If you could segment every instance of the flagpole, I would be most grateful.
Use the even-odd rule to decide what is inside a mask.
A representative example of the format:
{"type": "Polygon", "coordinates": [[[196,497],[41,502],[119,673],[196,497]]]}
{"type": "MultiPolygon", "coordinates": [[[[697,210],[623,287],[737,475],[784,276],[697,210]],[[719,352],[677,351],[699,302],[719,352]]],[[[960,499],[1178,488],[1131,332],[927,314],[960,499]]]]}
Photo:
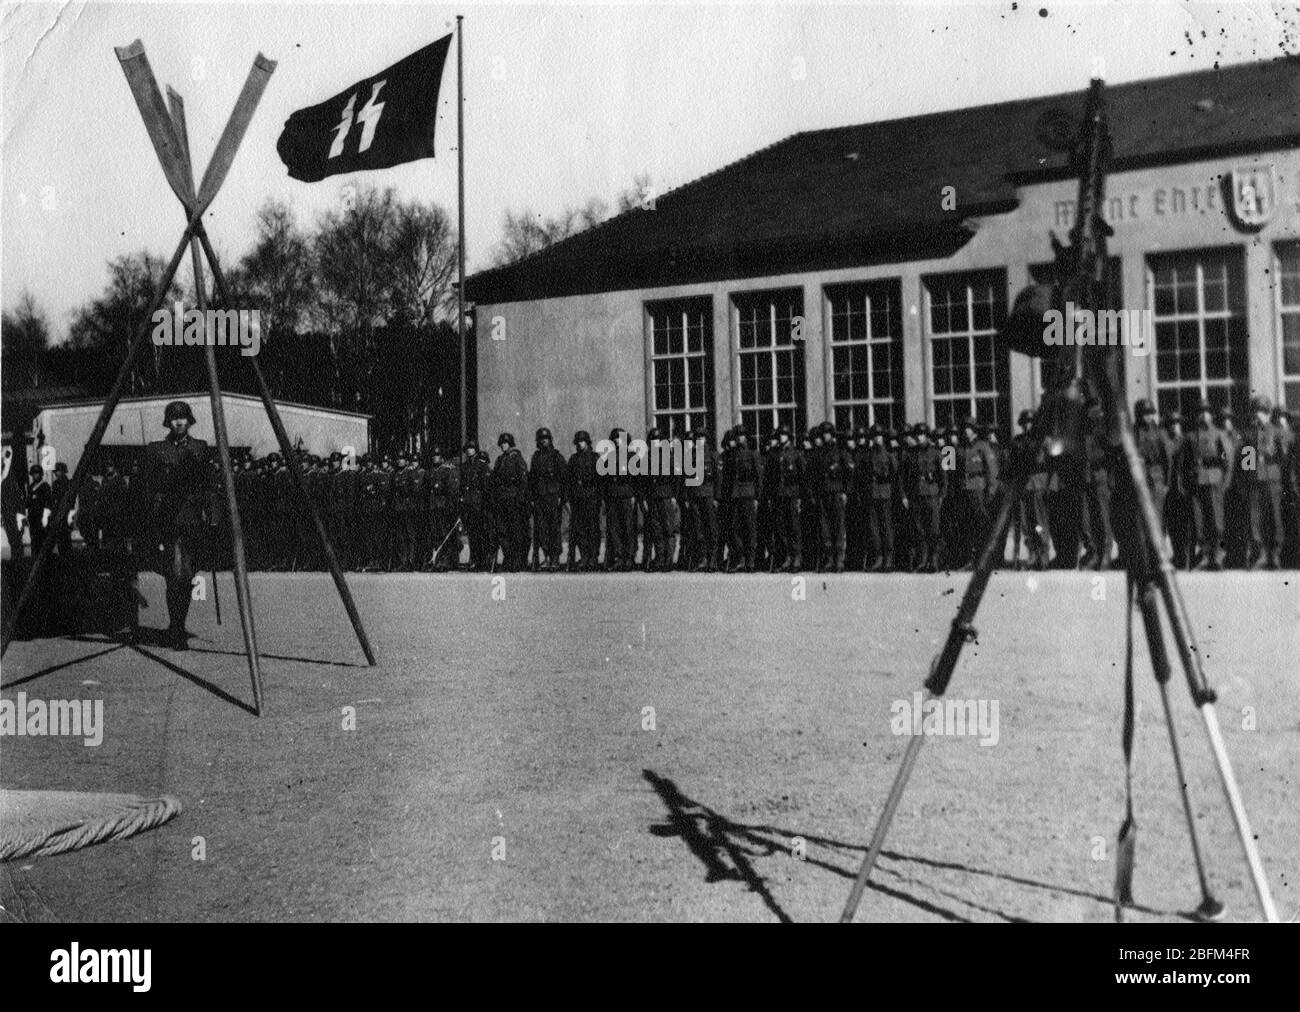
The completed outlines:
{"type": "Polygon", "coordinates": [[[458,276],[457,299],[457,330],[459,347],[460,393],[460,435],[462,448],[468,438],[466,358],[464,323],[465,248],[464,173],[463,92],[463,15],[457,15],[457,92],[458,170],[458,276]]]}

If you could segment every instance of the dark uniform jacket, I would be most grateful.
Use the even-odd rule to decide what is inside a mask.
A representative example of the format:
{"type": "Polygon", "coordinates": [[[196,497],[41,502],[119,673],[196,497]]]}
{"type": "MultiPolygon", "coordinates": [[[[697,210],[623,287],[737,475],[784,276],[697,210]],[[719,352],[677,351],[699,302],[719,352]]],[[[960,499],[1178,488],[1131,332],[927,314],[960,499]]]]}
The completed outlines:
{"type": "Polygon", "coordinates": [[[724,466],[728,472],[724,477],[724,484],[728,491],[728,499],[757,499],[760,476],[759,457],[751,447],[737,447],[734,452],[727,454],[727,460],[724,466]]]}
{"type": "Polygon", "coordinates": [[[1140,426],[1135,430],[1137,449],[1145,468],[1148,487],[1159,494],[1168,490],[1173,464],[1173,447],[1159,427],[1147,426],[1140,426]]]}
{"type": "Polygon", "coordinates": [[[1254,466],[1251,470],[1240,465],[1237,472],[1244,484],[1280,484],[1287,455],[1287,446],[1280,429],[1271,423],[1260,425],[1256,423],[1244,430],[1242,443],[1238,451],[1238,461],[1244,461],[1246,448],[1254,449],[1254,466]]]}
{"type": "Polygon", "coordinates": [[[483,506],[490,482],[490,465],[478,455],[460,464],[460,498],[463,505],[473,507],[483,506]]]}
{"type": "Polygon", "coordinates": [[[600,484],[597,470],[598,456],[594,450],[589,449],[576,451],[569,458],[565,472],[566,497],[571,501],[591,501],[599,498],[600,484]]]}
{"type": "Polygon", "coordinates": [[[869,451],[866,462],[870,472],[871,499],[876,500],[892,499],[894,495],[898,476],[898,467],[894,455],[884,446],[872,446],[869,451]]]}
{"type": "Polygon", "coordinates": [[[168,438],[147,445],[142,472],[146,480],[148,517],[152,530],[164,532],[178,528],[202,526],[208,516],[214,515],[216,507],[211,468],[209,464],[210,448],[206,441],[187,435],[179,439],[168,438]]]}
{"type": "Polygon", "coordinates": [[[1200,427],[1187,436],[1187,452],[1185,460],[1186,478],[1189,489],[1207,485],[1226,485],[1230,483],[1232,462],[1232,443],[1222,430],[1214,426],[1200,427]]]}
{"type": "Polygon", "coordinates": [[[492,489],[497,500],[503,502],[514,502],[526,500],[528,496],[529,474],[521,452],[515,447],[510,447],[496,459],[492,472],[492,489]]]}
{"type": "Polygon", "coordinates": [[[987,496],[996,491],[998,480],[998,465],[993,450],[987,442],[981,439],[977,439],[968,445],[958,449],[958,461],[962,471],[963,488],[967,491],[975,491],[987,496]]]}
{"type": "Polygon", "coordinates": [[[563,455],[553,447],[536,450],[532,457],[529,472],[529,482],[533,496],[543,497],[563,495],[566,465],[563,455]]]}
{"type": "Polygon", "coordinates": [[[910,497],[919,499],[941,497],[946,493],[947,473],[942,466],[942,451],[936,444],[929,444],[922,446],[918,446],[906,457],[907,469],[905,484],[910,497]]]}

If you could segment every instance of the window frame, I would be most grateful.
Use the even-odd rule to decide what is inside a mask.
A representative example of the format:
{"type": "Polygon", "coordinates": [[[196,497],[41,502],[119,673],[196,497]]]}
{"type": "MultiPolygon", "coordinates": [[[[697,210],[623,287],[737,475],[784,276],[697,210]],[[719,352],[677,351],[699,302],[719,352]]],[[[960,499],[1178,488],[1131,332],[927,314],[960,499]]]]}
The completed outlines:
{"type": "Polygon", "coordinates": [[[964,401],[978,418],[978,401],[993,401],[993,425],[999,432],[1009,435],[1011,428],[1009,351],[1000,345],[997,334],[1005,322],[1009,306],[1007,268],[977,268],[926,275],[921,278],[923,312],[922,331],[924,348],[926,411],[929,424],[938,426],[938,406],[941,401],[954,404],[964,401]],[[935,386],[935,340],[952,340],[963,334],[967,338],[969,389],[963,394],[937,393],[935,386]],[[965,331],[935,333],[933,312],[935,290],[939,285],[964,284],[966,292],[967,327],[965,331]],[[975,340],[986,335],[992,342],[993,391],[977,390],[975,340]],[[980,283],[988,283],[994,295],[990,316],[990,328],[974,328],[974,306],[973,289],[980,283]]]}
{"type": "MultiPolygon", "coordinates": [[[[713,298],[707,294],[669,299],[651,300],[644,302],[647,378],[647,401],[649,426],[665,429],[666,438],[681,435],[687,423],[696,428],[701,424],[714,432],[716,421],[713,326],[713,298]],[[659,407],[658,399],[661,386],[657,381],[660,362],[671,371],[671,362],[682,362],[683,408],[659,407]],[[656,351],[656,315],[664,312],[681,314],[682,351],[676,352],[670,350],[661,354],[656,351]],[[691,374],[690,363],[692,359],[702,361],[703,379],[703,404],[699,407],[691,403],[691,374]],[[700,351],[691,351],[689,338],[690,322],[688,314],[699,311],[702,331],[700,351]]],[[[664,387],[670,389],[674,385],[670,376],[664,387]]]]}
{"type": "MultiPolygon", "coordinates": [[[[751,436],[758,440],[782,424],[790,425],[793,432],[801,432],[807,425],[806,353],[806,332],[808,327],[802,287],[784,287],[733,292],[730,297],[731,349],[734,412],[736,417],[751,430],[751,436]],[[744,362],[746,358],[760,359],[768,356],[770,368],[766,381],[771,397],[767,401],[745,404],[744,362]],[[772,339],[770,343],[741,347],[742,314],[753,304],[766,304],[768,311],[768,326],[772,339]],[[784,342],[779,341],[778,313],[781,298],[788,298],[790,303],[789,319],[802,318],[804,336],[797,341],[791,336],[784,342]],[[779,397],[781,355],[790,355],[793,402],[782,402],[779,397]]],[[[755,386],[761,381],[755,376],[755,386]]]]}
{"type": "MultiPolygon", "coordinates": [[[[848,429],[876,424],[891,428],[906,424],[906,363],[902,298],[902,279],[897,276],[831,283],[823,286],[823,300],[826,337],[827,415],[838,428],[846,427],[839,424],[840,409],[848,409],[848,429]],[[844,349],[850,357],[854,348],[865,348],[867,359],[866,377],[867,387],[866,396],[841,398],[836,396],[836,384],[839,374],[836,368],[836,350],[844,349]],[[836,300],[843,297],[850,300],[848,307],[861,298],[866,335],[860,339],[836,337],[836,300]],[[887,396],[880,396],[876,390],[877,352],[881,348],[888,349],[890,360],[887,372],[892,389],[887,396]],[[874,332],[875,301],[878,296],[886,300],[884,313],[893,332],[880,337],[874,332]]],[[[851,368],[847,375],[855,375],[851,368]]]]}

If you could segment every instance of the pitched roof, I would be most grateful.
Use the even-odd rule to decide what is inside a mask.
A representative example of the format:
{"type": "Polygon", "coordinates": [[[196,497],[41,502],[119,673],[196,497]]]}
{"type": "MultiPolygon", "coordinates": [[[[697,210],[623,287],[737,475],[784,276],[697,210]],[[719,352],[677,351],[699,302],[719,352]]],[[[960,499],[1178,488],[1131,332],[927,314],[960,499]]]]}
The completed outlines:
{"type": "MultiPolygon", "coordinates": [[[[1017,185],[1068,175],[1068,154],[1048,146],[1054,119],[1075,130],[1084,110],[1086,90],[796,134],[656,198],[654,210],[634,209],[515,263],[477,273],[466,281],[466,296],[473,302],[492,303],[906,260],[955,252],[972,234],[960,223],[969,216],[1009,211],[1017,206],[1017,185]],[[940,200],[943,186],[956,188],[958,210],[943,211],[940,200]]],[[[1113,146],[1112,171],[1300,145],[1300,58],[1288,57],[1117,85],[1105,90],[1113,146]]]]}

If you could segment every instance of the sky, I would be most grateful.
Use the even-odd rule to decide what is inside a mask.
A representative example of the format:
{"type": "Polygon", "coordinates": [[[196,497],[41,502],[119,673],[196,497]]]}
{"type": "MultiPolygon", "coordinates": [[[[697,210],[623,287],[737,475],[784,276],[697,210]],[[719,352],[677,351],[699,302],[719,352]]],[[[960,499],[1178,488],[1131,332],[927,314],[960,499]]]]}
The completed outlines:
{"type": "Polygon", "coordinates": [[[196,178],[204,168],[257,52],[279,62],[207,223],[222,262],[234,262],[252,243],[257,208],[269,197],[287,201],[305,225],[339,204],[349,180],[393,187],[401,198],[439,203],[454,215],[456,202],[455,48],[440,89],[435,159],[308,184],[289,179],[274,146],[292,111],[315,104],[454,29],[456,13],[464,14],[466,245],[469,272],[488,266],[507,208],[548,215],[597,195],[610,203],[643,172],[661,194],[796,132],[1080,89],[1097,73],[1112,83],[1300,53],[1300,13],[1292,3],[1058,2],[674,4],[466,4],[451,6],[362,2],[333,4],[81,3],[7,5],[1,21],[3,97],[0,118],[0,304],[11,309],[26,288],[46,313],[57,340],[65,335],[74,309],[103,291],[109,259],[146,249],[166,259],[178,241],[184,217],[162,174],[113,49],[141,38],[161,88],[172,85],[184,96],[196,178]]]}

